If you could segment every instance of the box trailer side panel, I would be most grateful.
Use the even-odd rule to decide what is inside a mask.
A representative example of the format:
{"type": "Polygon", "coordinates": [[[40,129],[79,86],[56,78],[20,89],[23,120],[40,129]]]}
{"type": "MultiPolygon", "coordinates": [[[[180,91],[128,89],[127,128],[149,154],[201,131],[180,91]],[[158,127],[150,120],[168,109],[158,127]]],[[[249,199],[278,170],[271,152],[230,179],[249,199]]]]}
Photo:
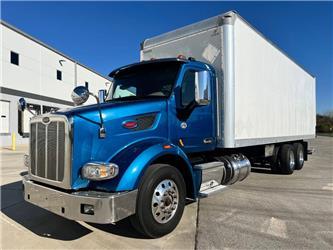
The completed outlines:
{"type": "Polygon", "coordinates": [[[225,148],[231,148],[313,138],[315,134],[315,78],[308,73],[245,21],[242,17],[233,12],[229,12],[146,40],[141,47],[141,60],[176,57],[181,54],[187,57],[194,57],[196,60],[211,64],[215,69],[217,76],[217,131],[218,147],[225,148]]]}
{"type": "Polygon", "coordinates": [[[315,136],[315,78],[310,75],[256,31],[243,20],[237,16],[234,25],[234,49],[235,111],[235,145],[236,147],[292,140],[312,138],[315,136]]]}

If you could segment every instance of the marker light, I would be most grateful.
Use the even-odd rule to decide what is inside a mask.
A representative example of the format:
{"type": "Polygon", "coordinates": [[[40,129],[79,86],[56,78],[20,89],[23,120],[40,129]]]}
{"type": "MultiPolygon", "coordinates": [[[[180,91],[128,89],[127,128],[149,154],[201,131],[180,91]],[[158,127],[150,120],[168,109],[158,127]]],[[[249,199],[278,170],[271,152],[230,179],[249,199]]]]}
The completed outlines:
{"type": "Polygon", "coordinates": [[[124,127],[128,129],[133,129],[137,127],[138,125],[136,121],[125,121],[124,123],[123,121],[123,125],[122,123],[123,127],[124,127]]]}
{"type": "Polygon", "coordinates": [[[179,59],[183,59],[186,60],[186,56],[180,54],[176,57],[179,59]]]}
{"type": "Polygon", "coordinates": [[[115,164],[114,163],[96,162],[90,162],[85,164],[82,168],[81,173],[84,178],[91,180],[104,180],[113,178],[117,175],[119,171],[119,167],[115,164]]]}

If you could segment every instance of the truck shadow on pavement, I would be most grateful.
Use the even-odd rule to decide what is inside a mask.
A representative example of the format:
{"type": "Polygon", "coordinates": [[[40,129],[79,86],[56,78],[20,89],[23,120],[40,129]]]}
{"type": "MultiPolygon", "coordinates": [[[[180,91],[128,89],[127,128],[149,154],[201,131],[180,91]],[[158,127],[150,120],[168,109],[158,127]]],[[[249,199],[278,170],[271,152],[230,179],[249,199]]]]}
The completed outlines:
{"type": "Polygon", "coordinates": [[[116,223],[118,224],[101,224],[87,223],[95,228],[105,232],[108,233],[112,234],[129,238],[144,239],[150,239],[139,233],[132,227],[130,222],[129,219],[125,219],[123,220],[116,223]]]}
{"type": "MultiPolygon", "coordinates": [[[[0,186],[1,192],[1,212],[9,218],[8,220],[5,216],[1,216],[1,224],[3,224],[3,230],[6,230],[6,227],[14,227],[22,230],[27,229],[39,236],[66,241],[70,241],[78,239],[92,232],[93,231],[77,222],[69,220],[40,208],[25,201],[23,197],[22,182],[19,181],[0,186]]],[[[124,220],[114,225],[109,224],[105,225],[89,223],[89,225],[99,230],[109,233],[121,236],[133,238],[144,238],[132,228],[128,220],[124,220]]]]}
{"type": "MultiPolygon", "coordinates": [[[[74,221],[68,220],[24,201],[22,193],[22,182],[20,181],[7,184],[1,186],[1,211],[4,215],[8,216],[10,220],[4,218],[2,224],[11,224],[7,226],[11,226],[21,229],[20,225],[25,228],[38,235],[44,237],[61,240],[68,241],[74,240],[82,237],[92,232],[92,231],[74,221]],[[12,219],[15,222],[11,222],[12,219]],[[17,222],[19,225],[15,225],[17,222]]],[[[6,231],[6,225],[2,228],[6,231]]]]}

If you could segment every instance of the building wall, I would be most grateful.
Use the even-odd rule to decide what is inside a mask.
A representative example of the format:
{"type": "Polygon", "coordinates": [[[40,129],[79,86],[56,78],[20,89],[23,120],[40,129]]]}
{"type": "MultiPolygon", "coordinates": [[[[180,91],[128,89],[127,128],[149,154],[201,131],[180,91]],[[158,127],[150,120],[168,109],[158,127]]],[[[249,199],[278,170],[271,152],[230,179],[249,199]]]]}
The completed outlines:
{"type": "MultiPolygon", "coordinates": [[[[17,144],[23,144],[28,143],[28,139],[23,137],[18,134],[18,124],[19,114],[17,108],[17,102],[20,97],[24,97],[28,103],[39,106],[42,111],[44,106],[59,108],[72,107],[71,92],[75,86],[88,84],[90,91],[96,94],[99,89],[105,89],[105,83],[110,80],[67,56],[19,30],[1,21],[0,34],[1,60],[0,81],[0,98],[1,126],[2,130],[5,130],[7,118],[9,122],[9,130],[7,134],[0,130],[0,146],[7,146],[11,145],[12,132],[16,134],[17,144]],[[19,58],[19,65],[16,65],[11,62],[11,52],[17,53],[19,58]],[[57,79],[57,70],[61,72],[61,80],[57,79]],[[9,119],[7,116],[6,111],[9,101],[9,119]]],[[[86,104],[92,104],[96,102],[93,97],[90,97],[86,104]]],[[[26,110],[25,114],[25,121],[29,115],[26,110]]]]}
{"type": "MultiPolygon", "coordinates": [[[[15,133],[16,141],[17,144],[28,144],[29,140],[27,136],[21,136],[18,130],[19,118],[17,106],[18,101],[20,97],[19,96],[11,95],[0,93],[0,102],[9,102],[9,129],[8,133],[0,133],[0,147],[6,147],[11,146],[13,133],[15,133]]],[[[52,102],[48,102],[30,98],[25,98],[28,103],[32,104],[39,105],[42,111],[43,107],[44,106],[60,108],[65,108],[69,106],[52,102]]],[[[27,118],[31,117],[28,111],[25,111],[24,114],[27,118]]],[[[0,110],[1,114],[3,114],[5,110],[0,110]]],[[[5,118],[0,118],[3,119],[5,118]]]]}

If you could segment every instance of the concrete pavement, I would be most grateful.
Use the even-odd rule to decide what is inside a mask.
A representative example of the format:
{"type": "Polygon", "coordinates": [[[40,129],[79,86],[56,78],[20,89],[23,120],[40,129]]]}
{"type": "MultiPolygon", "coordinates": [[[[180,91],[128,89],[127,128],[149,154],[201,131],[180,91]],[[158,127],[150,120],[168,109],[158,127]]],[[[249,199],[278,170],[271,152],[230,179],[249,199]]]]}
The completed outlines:
{"type": "Polygon", "coordinates": [[[132,229],[126,220],[115,225],[102,225],[80,222],[70,221],[27,203],[23,199],[20,178],[20,173],[27,170],[22,165],[22,156],[26,148],[20,148],[15,153],[4,149],[0,150],[1,170],[0,174],[1,194],[1,230],[0,237],[1,249],[142,249],[215,249],[230,248],[239,249],[262,248],[266,249],[279,248],[288,249],[292,248],[323,249],[333,249],[333,243],[333,138],[325,137],[319,137],[310,144],[317,149],[303,169],[289,176],[272,174],[267,169],[254,169],[249,177],[242,182],[232,186],[222,193],[200,200],[200,202],[187,205],[181,222],[174,232],[159,239],[143,239],[132,229]]]}
{"type": "Polygon", "coordinates": [[[135,231],[134,231],[126,220],[121,222],[116,225],[103,225],[81,222],[71,221],[28,203],[23,200],[21,178],[20,174],[28,170],[23,166],[23,156],[27,151],[27,147],[18,147],[18,151],[12,151],[5,149],[0,149],[1,170],[0,174],[1,192],[1,211],[0,215],[1,225],[0,237],[1,249],[111,249],[195,249],[196,218],[197,202],[187,205],[182,219],[179,225],[173,233],[159,239],[144,239],[135,231]]]}
{"type": "Polygon", "coordinates": [[[240,249],[277,249],[333,249],[333,138],[325,137],[319,137],[309,145],[317,150],[305,164],[302,170],[295,171],[293,175],[285,175],[271,174],[270,170],[254,168],[247,179],[230,187],[227,191],[200,201],[199,208],[197,249],[219,249],[223,248],[240,249]]]}

